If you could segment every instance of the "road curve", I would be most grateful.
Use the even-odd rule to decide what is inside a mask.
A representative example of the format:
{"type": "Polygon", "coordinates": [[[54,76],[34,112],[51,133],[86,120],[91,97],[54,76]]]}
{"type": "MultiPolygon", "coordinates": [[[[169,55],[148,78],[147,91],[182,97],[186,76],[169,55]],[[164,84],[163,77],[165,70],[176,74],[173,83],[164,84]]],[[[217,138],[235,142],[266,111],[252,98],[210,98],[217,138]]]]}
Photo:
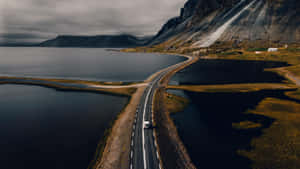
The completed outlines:
{"type": "Polygon", "coordinates": [[[148,85],[140,101],[140,103],[136,111],[136,115],[133,127],[131,140],[130,163],[130,169],[161,169],[160,159],[159,154],[157,150],[157,145],[155,137],[155,129],[144,129],[143,126],[144,122],[147,121],[153,122],[152,111],[152,105],[155,91],[160,87],[160,81],[170,72],[185,64],[192,62],[194,58],[190,57],[189,59],[185,61],[172,66],[165,69],[159,72],[151,81],[148,85]]]}

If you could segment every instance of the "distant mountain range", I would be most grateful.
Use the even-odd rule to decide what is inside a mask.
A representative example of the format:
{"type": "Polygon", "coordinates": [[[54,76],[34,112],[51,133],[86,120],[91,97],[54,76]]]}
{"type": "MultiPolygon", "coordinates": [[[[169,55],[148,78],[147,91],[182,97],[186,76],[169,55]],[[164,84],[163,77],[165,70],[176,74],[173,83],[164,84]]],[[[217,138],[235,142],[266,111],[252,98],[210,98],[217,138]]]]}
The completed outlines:
{"type": "MultiPolygon", "coordinates": [[[[167,48],[175,48],[190,47],[195,48],[208,47],[217,42],[250,41],[254,42],[258,40],[280,43],[287,43],[300,42],[300,0],[188,0],[182,9],[180,16],[170,19],[154,37],[149,37],[141,38],[126,34],[120,35],[79,36],[66,35],[58,36],[54,39],[48,40],[39,44],[26,44],[23,46],[59,47],[100,47],[123,48],[157,45],[158,44],[167,48]]],[[[14,44],[0,44],[5,46],[14,46],[14,44]]],[[[15,46],[22,46],[22,44],[15,44],[15,46]]]]}
{"type": "Polygon", "coordinates": [[[169,20],[162,28],[156,36],[151,40],[150,45],[161,44],[165,45],[166,48],[195,47],[207,47],[218,41],[254,41],[261,40],[286,43],[300,42],[300,0],[189,0],[182,9],[180,16],[169,20]]]}
{"type": "Polygon", "coordinates": [[[78,36],[68,35],[64,35],[62,36],[58,36],[54,39],[48,40],[43,42],[39,44],[37,44],[37,46],[46,47],[103,47],[120,48],[131,47],[144,46],[149,41],[150,37],[139,38],[131,35],[109,35],[89,36],[78,36]]]}

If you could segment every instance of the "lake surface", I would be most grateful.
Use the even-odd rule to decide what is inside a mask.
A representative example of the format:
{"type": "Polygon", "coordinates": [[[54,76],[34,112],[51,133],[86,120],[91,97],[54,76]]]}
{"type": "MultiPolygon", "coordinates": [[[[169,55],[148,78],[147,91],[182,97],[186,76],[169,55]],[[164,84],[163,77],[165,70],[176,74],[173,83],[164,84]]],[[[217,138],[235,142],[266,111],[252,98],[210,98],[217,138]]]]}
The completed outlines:
{"type": "Polygon", "coordinates": [[[183,112],[175,113],[171,115],[178,130],[179,135],[185,145],[190,156],[197,168],[212,169],[250,169],[251,162],[247,159],[240,156],[236,153],[238,149],[245,149],[249,147],[252,136],[257,136],[261,134],[261,130],[256,130],[246,131],[236,130],[232,128],[232,123],[250,119],[255,122],[262,122],[267,128],[272,122],[272,120],[262,116],[254,115],[246,115],[242,113],[250,109],[254,109],[258,103],[267,97],[282,97],[284,93],[268,91],[269,92],[237,93],[205,93],[183,92],[179,95],[184,95],[190,100],[190,104],[183,112]]]}
{"type": "Polygon", "coordinates": [[[0,103],[1,107],[0,112],[0,168],[5,169],[83,169],[87,168],[96,150],[97,145],[102,138],[105,131],[127,103],[128,98],[93,93],[73,92],[60,92],[52,89],[34,86],[12,85],[0,85],[0,103]]]}
{"type": "Polygon", "coordinates": [[[171,84],[215,84],[238,83],[245,83],[276,82],[280,82],[285,79],[275,73],[271,72],[264,72],[264,68],[273,68],[278,67],[287,66],[288,64],[281,62],[275,62],[253,61],[226,60],[208,60],[202,59],[196,63],[177,73],[171,80],[171,84]]]}
{"type": "Polygon", "coordinates": [[[107,49],[91,48],[21,48],[0,48],[0,75],[21,76],[57,78],[80,79],[85,80],[108,81],[142,81],[152,74],[159,70],[180,62],[186,60],[186,58],[179,56],[154,54],[136,53],[125,53],[110,51],[105,50],[107,49]]]}
{"type": "MultiPolygon", "coordinates": [[[[272,120],[262,116],[254,115],[245,115],[243,113],[250,109],[254,109],[260,101],[267,97],[271,97],[284,98],[283,92],[268,91],[245,93],[203,93],[169,90],[171,93],[188,98],[191,102],[183,112],[176,113],[171,115],[178,130],[179,135],[184,143],[193,162],[197,168],[212,169],[246,169],[251,168],[251,162],[247,159],[240,156],[236,153],[238,149],[242,149],[249,148],[250,143],[252,136],[257,136],[261,134],[261,130],[256,130],[246,131],[236,130],[232,128],[232,123],[247,120],[264,123],[264,128],[271,124],[272,120]]],[[[197,84],[201,85],[206,84],[256,83],[275,82],[282,82],[284,78],[272,72],[264,72],[264,68],[271,68],[287,66],[287,64],[279,62],[245,61],[229,60],[201,60],[196,63],[176,74],[172,79],[171,84],[197,84]]]]}

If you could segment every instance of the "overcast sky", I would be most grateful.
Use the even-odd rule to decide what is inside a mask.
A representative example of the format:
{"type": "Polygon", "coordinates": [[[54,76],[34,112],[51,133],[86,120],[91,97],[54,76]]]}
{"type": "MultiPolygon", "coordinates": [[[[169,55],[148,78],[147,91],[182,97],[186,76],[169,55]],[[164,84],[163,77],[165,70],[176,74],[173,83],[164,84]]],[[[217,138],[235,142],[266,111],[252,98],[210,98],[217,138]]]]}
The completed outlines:
{"type": "Polygon", "coordinates": [[[184,4],[186,0],[0,0],[0,40],[13,41],[39,41],[57,36],[63,34],[89,35],[104,34],[109,34],[128,33],[138,35],[154,35],[169,18],[179,15],[180,9],[184,4]]]}

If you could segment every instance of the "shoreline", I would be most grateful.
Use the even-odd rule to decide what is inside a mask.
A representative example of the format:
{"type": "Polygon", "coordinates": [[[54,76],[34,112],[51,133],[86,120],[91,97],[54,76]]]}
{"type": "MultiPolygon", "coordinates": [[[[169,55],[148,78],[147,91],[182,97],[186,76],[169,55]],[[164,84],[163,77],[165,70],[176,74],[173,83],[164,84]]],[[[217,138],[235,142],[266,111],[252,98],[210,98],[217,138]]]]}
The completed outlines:
{"type": "Polygon", "coordinates": [[[89,87],[69,86],[65,86],[60,84],[56,84],[44,82],[37,82],[31,81],[33,82],[19,81],[0,81],[0,85],[24,85],[37,86],[49,88],[59,91],[68,92],[83,92],[98,93],[102,94],[119,96],[123,97],[126,96],[126,97],[130,96],[135,92],[136,88],[132,87],[124,88],[95,88],[89,87]]]}
{"type": "MultiPolygon", "coordinates": [[[[174,53],[162,53],[156,52],[154,53],[181,56],[188,59],[165,68],[154,73],[142,82],[132,82],[128,83],[124,82],[104,82],[64,79],[54,79],[11,77],[0,77],[0,84],[9,84],[34,85],[52,88],[59,91],[92,92],[129,97],[128,103],[119,114],[108,129],[109,133],[100,142],[95,153],[101,155],[96,157],[94,166],[89,166],[89,169],[113,169],[117,168],[122,169],[129,169],[130,141],[130,135],[132,131],[133,120],[136,108],[148,83],[161,72],[166,70],[183,62],[187,62],[186,63],[174,70],[167,73],[160,82],[161,88],[155,92],[155,97],[154,102],[164,102],[163,98],[161,97],[168,88],[177,88],[176,86],[169,86],[168,84],[173,75],[179,71],[202,59],[215,59],[219,60],[225,58],[198,57],[174,53]],[[59,85],[63,83],[72,84],[85,85],[87,88],[74,87],[59,85]],[[92,87],[99,87],[96,89],[92,87]]],[[[165,144],[159,144],[165,140],[169,141],[176,150],[177,161],[179,168],[196,168],[192,162],[185,146],[180,138],[176,127],[169,113],[165,109],[163,104],[153,105],[158,110],[153,112],[154,118],[157,125],[163,124],[168,131],[167,135],[163,135],[155,130],[156,141],[158,141],[158,152],[162,154],[166,153],[164,149],[165,144]],[[158,121],[161,120],[159,114],[163,114],[164,118],[163,121],[158,121]]],[[[299,86],[299,78],[295,76],[283,67],[279,67],[281,68],[267,69],[264,71],[273,71],[295,83],[299,86]]],[[[293,90],[298,88],[290,83],[286,84],[268,84],[270,88],[275,88],[279,90],[283,88],[287,88],[293,90]]],[[[236,86],[236,92],[247,92],[258,89],[249,87],[254,84],[244,85],[241,86],[236,86]]],[[[198,91],[210,90],[211,85],[203,86],[195,85],[193,90],[198,91]]],[[[160,160],[165,167],[165,163],[174,163],[169,157],[160,155],[160,160]]],[[[217,89],[226,90],[233,86],[228,85],[225,89],[219,86],[215,86],[217,89]]],[[[189,86],[178,87],[179,90],[188,90],[189,86]]],[[[261,90],[265,90],[265,86],[260,86],[261,90]]],[[[245,60],[231,58],[228,60],[245,60]]],[[[265,61],[270,61],[266,59],[265,61]]],[[[258,84],[262,85],[266,84],[258,84]]]]}
{"type": "Polygon", "coordinates": [[[139,103],[144,91],[148,85],[159,73],[184,62],[186,62],[185,67],[195,58],[191,56],[173,53],[160,53],[158,54],[180,56],[188,59],[160,70],[154,73],[142,82],[102,82],[98,81],[65,79],[60,78],[58,79],[26,77],[0,76],[0,85],[29,85],[50,88],[58,91],[69,92],[88,92],[130,97],[128,98],[128,103],[118,115],[109,128],[107,128],[108,133],[100,141],[95,152],[95,157],[88,167],[90,169],[116,169],[114,168],[123,169],[129,169],[129,161],[130,139],[132,127],[127,126],[133,126],[134,116],[136,108],[139,103]]]}
{"type": "MultiPolygon", "coordinates": [[[[290,91],[288,90],[294,91],[298,89],[299,89],[299,77],[298,77],[287,70],[284,68],[289,68],[287,67],[282,67],[278,68],[275,68],[272,70],[265,69],[265,71],[273,71],[284,77],[289,80],[291,80],[287,83],[277,84],[259,84],[259,88],[255,88],[252,86],[257,84],[238,84],[230,86],[230,84],[224,87],[225,86],[209,85],[196,85],[192,86],[195,89],[187,89],[191,86],[170,86],[166,87],[175,88],[182,88],[182,90],[190,90],[201,91],[210,90],[215,87],[216,89],[223,90],[227,90],[232,88],[230,87],[235,87],[235,92],[247,92],[252,91],[272,89],[285,91],[286,90],[290,91]]],[[[178,141],[174,141],[177,146],[173,146],[176,148],[176,147],[180,149],[179,151],[179,157],[181,157],[187,161],[188,163],[190,158],[186,148],[182,141],[179,137],[178,135],[177,128],[174,123],[172,119],[169,115],[169,113],[165,113],[165,122],[170,124],[168,124],[168,126],[170,131],[173,132],[173,139],[178,141]],[[184,154],[180,156],[180,153],[184,154]],[[184,156],[185,154],[186,152],[187,156],[184,156]]],[[[198,59],[214,59],[218,60],[225,59],[223,58],[205,56],[198,59]]],[[[227,59],[226,57],[226,60],[244,60],[246,59],[241,59],[231,58],[227,59]]],[[[155,112],[161,111],[161,113],[165,112],[165,110],[159,110],[159,109],[155,112]]],[[[187,168],[187,166],[178,166],[182,168],[187,168]]],[[[262,60],[268,62],[268,61],[272,61],[274,60],[270,60],[266,59],[267,60],[262,60]]],[[[250,60],[257,61],[254,59],[248,59],[250,60]]],[[[161,91],[161,93],[162,93],[166,91],[161,91]]],[[[185,164],[183,160],[183,163],[182,162],[180,163],[185,164]]],[[[189,168],[194,168],[190,166],[189,168]]],[[[175,160],[173,159],[168,159],[171,160],[175,160]]],[[[161,99],[163,98],[159,98],[157,99],[161,99]]]]}
{"type": "MultiPolygon", "coordinates": [[[[96,164],[91,168],[96,169],[116,169],[114,168],[123,169],[129,169],[130,145],[132,129],[133,124],[134,120],[134,114],[146,87],[141,87],[137,88],[137,90],[132,96],[127,106],[124,111],[120,113],[120,115],[117,119],[112,127],[111,133],[108,137],[106,141],[106,145],[103,152],[102,156],[98,159],[96,164]],[[121,142],[120,139],[124,139],[121,142]]],[[[151,82],[153,78],[155,78],[159,73],[179,64],[183,63],[181,62],[170,66],[158,71],[147,78],[144,82],[147,83],[151,82]]],[[[190,56],[178,54],[173,54],[171,55],[181,56],[189,59],[182,61],[184,62],[191,62],[194,58],[190,56]]],[[[165,54],[164,52],[159,54],[165,54]]]]}
{"type": "Polygon", "coordinates": [[[186,168],[193,169],[197,169],[192,162],[190,157],[185,146],[180,138],[178,133],[177,128],[174,123],[170,116],[170,113],[166,111],[163,97],[169,82],[173,75],[179,71],[197,62],[201,58],[186,55],[182,55],[189,58],[190,58],[189,62],[168,73],[164,76],[160,82],[162,87],[155,93],[154,104],[154,112],[153,110],[154,121],[157,126],[156,136],[155,136],[158,143],[158,150],[161,154],[165,154],[165,156],[161,155],[161,159],[162,163],[165,168],[180,168],[184,169],[186,168]]]}
{"type": "MultiPolygon", "coordinates": [[[[196,168],[192,162],[190,157],[185,146],[180,138],[178,134],[177,129],[173,121],[167,112],[159,112],[165,114],[167,118],[166,119],[166,124],[168,129],[171,134],[169,135],[172,139],[166,138],[161,138],[172,142],[177,148],[177,154],[181,162],[178,162],[184,165],[180,168],[196,168]]],[[[113,148],[112,143],[111,145],[106,146],[100,164],[94,169],[113,169],[117,166],[121,169],[128,169],[129,165],[117,165],[119,164],[124,164],[120,158],[116,161],[109,163],[109,157],[113,157],[108,154],[113,154],[112,150],[113,151],[120,151],[113,148]]],[[[179,71],[201,59],[200,57],[195,57],[187,55],[172,53],[158,53],[161,54],[168,54],[186,57],[186,58],[190,59],[197,58],[193,62],[185,64],[175,70],[168,73],[161,81],[162,88],[160,91],[156,91],[156,95],[165,91],[168,85],[168,83],[172,76],[179,71]]],[[[158,141],[158,152],[163,154],[162,146],[159,142],[157,139],[161,137],[159,132],[155,131],[156,142],[158,141]]],[[[117,120],[113,126],[114,129],[116,126],[120,126],[119,121],[124,119],[121,115],[126,113],[122,112],[120,116],[117,120]]],[[[168,68],[166,68],[151,75],[145,82],[149,82],[160,72],[168,68]]],[[[108,145],[113,139],[113,136],[117,136],[118,134],[114,134],[112,131],[107,140],[108,145]]],[[[159,156],[161,157],[160,161],[165,165],[165,161],[169,161],[166,156],[159,156]]],[[[135,104],[139,104],[138,103],[143,92],[144,91],[140,91],[140,96],[135,96],[137,100],[135,104]]],[[[154,111],[155,124],[157,122],[157,115],[159,111],[154,111]]],[[[274,85],[276,86],[271,86],[272,89],[274,87],[280,89],[286,87],[278,85],[274,85]]],[[[129,149],[125,154],[125,159],[129,159],[129,149]]],[[[294,90],[296,88],[293,86],[289,86],[288,89],[294,90]]],[[[133,122],[131,120],[130,126],[131,126],[133,122]]],[[[119,157],[121,157],[121,153],[119,153],[119,157]]],[[[220,58],[212,58],[215,59],[222,59],[220,58]]],[[[281,85],[287,85],[286,83],[281,85]]],[[[191,60],[186,60],[187,62],[191,60]]],[[[160,99],[162,98],[158,98],[158,100],[160,99]]],[[[129,133],[131,133],[131,129],[130,131],[129,133]]],[[[236,59],[231,59],[234,60],[236,59]]],[[[131,110],[126,110],[129,111],[131,110]]]]}

